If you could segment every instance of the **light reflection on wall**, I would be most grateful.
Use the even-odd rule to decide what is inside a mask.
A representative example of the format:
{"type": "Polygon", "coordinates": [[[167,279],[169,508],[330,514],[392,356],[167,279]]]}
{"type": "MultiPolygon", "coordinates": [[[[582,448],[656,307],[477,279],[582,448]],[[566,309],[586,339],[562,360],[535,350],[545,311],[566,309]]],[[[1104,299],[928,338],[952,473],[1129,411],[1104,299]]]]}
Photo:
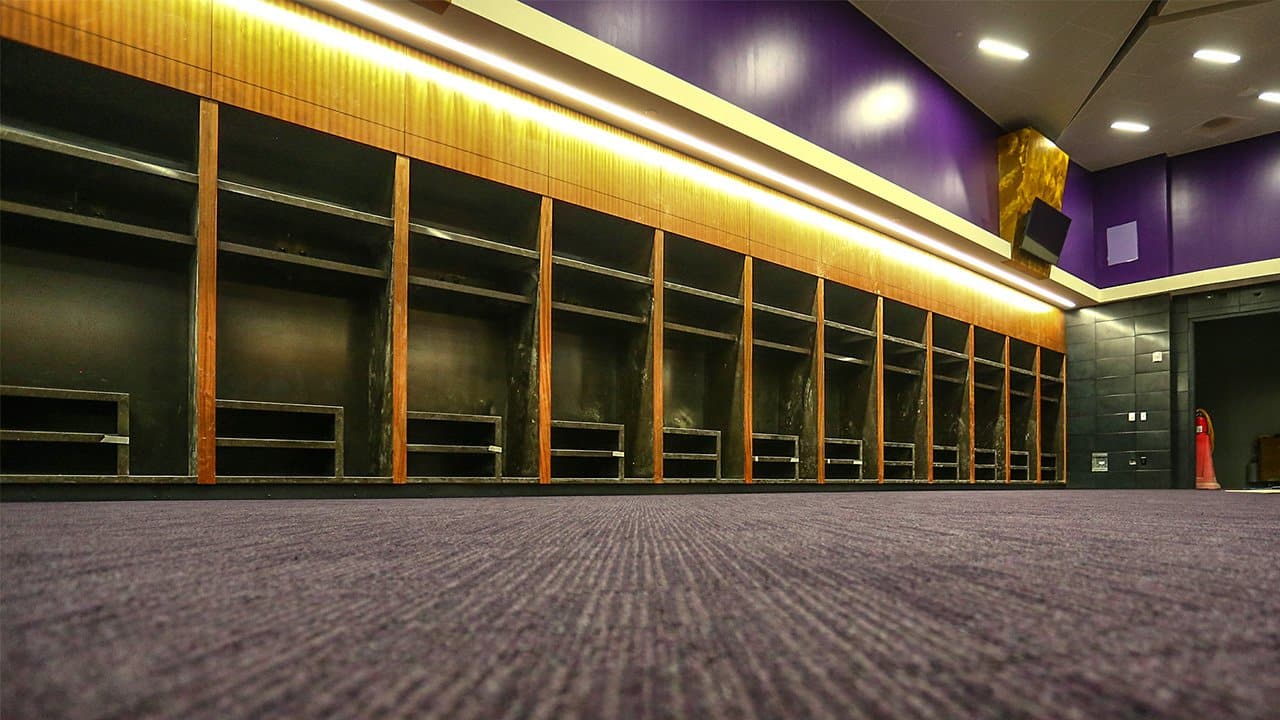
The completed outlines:
{"type": "Polygon", "coordinates": [[[605,42],[633,55],[660,50],[664,34],[662,30],[667,15],[661,3],[652,3],[643,14],[632,14],[620,9],[616,3],[608,2],[587,3],[589,32],[605,42]]]}
{"type": "Polygon", "coordinates": [[[892,80],[879,83],[856,94],[846,103],[843,115],[846,132],[855,140],[879,137],[889,131],[902,129],[915,110],[915,98],[909,86],[902,81],[892,80]]]}
{"type": "Polygon", "coordinates": [[[938,196],[948,198],[954,201],[967,203],[974,202],[968,196],[969,190],[958,168],[953,165],[947,165],[940,174],[935,189],[938,196]]]}
{"type": "Polygon", "coordinates": [[[785,97],[802,85],[806,68],[805,55],[796,38],[781,31],[769,35],[752,37],[745,42],[734,46],[734,51],[722,53],[715,62],[716,93],[725,99],[750,106],[777,101],[785,97]]]}

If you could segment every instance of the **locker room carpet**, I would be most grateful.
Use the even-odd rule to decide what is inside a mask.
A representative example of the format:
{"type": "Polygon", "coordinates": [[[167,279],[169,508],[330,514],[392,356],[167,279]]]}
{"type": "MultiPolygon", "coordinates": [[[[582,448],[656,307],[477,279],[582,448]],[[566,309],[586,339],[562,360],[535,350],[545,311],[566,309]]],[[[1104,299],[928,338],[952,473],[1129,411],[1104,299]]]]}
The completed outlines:
{"type": "Polygon", "coordinates": [[[1005,717],[1266,717],[1280,705],[1280,497],[1182,491],[1022,491],[315,501],[254,501],[7,504],[0,508],[0,713],[4,718],[273,717],[606,718],[1005,717]]]}

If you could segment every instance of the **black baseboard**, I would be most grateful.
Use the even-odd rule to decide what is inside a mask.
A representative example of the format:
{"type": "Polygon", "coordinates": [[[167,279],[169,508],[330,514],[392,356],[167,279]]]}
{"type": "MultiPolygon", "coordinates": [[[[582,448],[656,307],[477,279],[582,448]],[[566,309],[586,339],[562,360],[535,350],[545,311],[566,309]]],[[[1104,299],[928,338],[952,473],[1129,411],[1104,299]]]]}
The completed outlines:
{"type": "Polygon", "coordinates": [[[955,491],[1031,489],[1044,490],[1065,488],[1060,484],[1014,484],[836,483],[765,483],[733,485],[718,483],[654,484],[650,483],[550,484],[449,483],[445,484],[296,484],[243,484],[225,483],[213,485],[132,483],[15,483],[0,485],[0,502],[11,502],[162,500],[317,499],[455,498],[462,497],[695,494],[746,493],[929,491],[955,491]]]}

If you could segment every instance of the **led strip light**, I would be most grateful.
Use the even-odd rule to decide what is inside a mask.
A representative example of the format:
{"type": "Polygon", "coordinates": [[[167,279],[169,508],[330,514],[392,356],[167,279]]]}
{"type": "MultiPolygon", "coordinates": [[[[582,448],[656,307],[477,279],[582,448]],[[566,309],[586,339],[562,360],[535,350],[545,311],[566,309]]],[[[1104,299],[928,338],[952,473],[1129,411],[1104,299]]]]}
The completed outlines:
{"type": "MultiPolygon", "coordinates": [[[[819,188],[650,117],[501,56],[439,32],[395,12],[363,0],[329,0],[336,5],[409,34],[429,44],[463,56],[532,85],[590,107],[603,114],[644,129],[671,142],[719,160],[723,164],[767,180],[794,193],[842,211],[893,236],[904,239],[981,272],[974,277],[989,281],[994,278],[1064,308],[1074,308],[1076,303],[1025,278],[819,188]]],[[[495,89],[262,0],[222,0],[228,4],[252,15],[302,32],[326,44],[348,50],[378,62],[426,76],[487,103],[563,129],[721,189],[780,210],[777,197],[737,179],[719,176],[693,163],[666,154],[495,89]]],[[[835,218],[807,204],[794,201],[786,204],[786,213],[802,212],[810,223],[866,244],[870,242],[890,252],[907,247],[890,240],[885,242],[865,228],[835,218]]],[[[1009,291],[1000,298],[1033,310],[1046,310],[1041,302],[1003,285],[992,283],[992,288],[1009,291]]],[[[962,268],[944,262],[928,263],[939,258],[927,253],[912,253],[909,262],[931,264],[936,272],[962,268]]]]}

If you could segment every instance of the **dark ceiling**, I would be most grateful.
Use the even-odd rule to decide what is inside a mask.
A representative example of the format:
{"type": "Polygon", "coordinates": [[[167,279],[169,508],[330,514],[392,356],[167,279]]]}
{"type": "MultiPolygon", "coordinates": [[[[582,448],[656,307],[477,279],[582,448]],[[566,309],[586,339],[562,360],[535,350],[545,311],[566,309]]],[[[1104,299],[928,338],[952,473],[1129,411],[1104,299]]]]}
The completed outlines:
{"type": "Polygon", "coordinates": [[[1177,0],[1153,3],[1146,0],[966,0],[851,0],[853,4],[1008,131],[1031,126],[1057,142],[1074,160],[1092,171],[1159,154],[1176,155],[1280,130],[1280,106],[1257,99],[1262,90],[1280,90],[1280,2],[1177,0]],[[993,58],[977,50],[982,37],[1000,38],[1029,50],[1030,58],[1021,62],[993,58]],[[1221,66],[1193,59],[1193,52],[1204,47],[1227,49],[1241,56],[1239,63],[1221,66]],[[1123,133],[1109,127],[1114,120],[1136,120],[1151,126],[1147,133],[1123,133]]]}

